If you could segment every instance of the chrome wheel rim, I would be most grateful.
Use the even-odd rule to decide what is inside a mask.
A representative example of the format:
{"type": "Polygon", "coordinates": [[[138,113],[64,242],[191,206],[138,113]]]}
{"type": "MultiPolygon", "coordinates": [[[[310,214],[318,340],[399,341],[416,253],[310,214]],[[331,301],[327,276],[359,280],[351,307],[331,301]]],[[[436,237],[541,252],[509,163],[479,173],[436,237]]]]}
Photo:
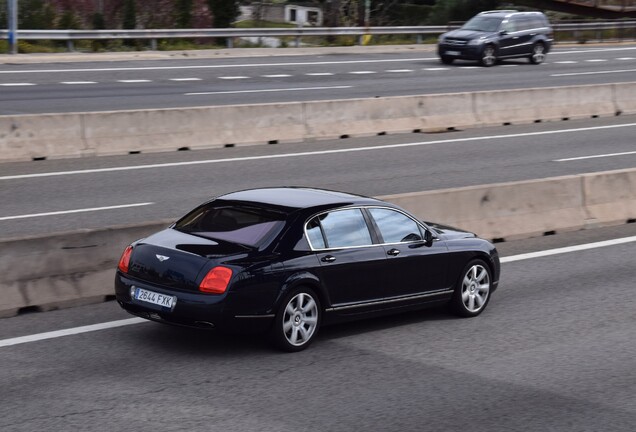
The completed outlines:
{"type": "Polygon", "coordinates": [[[493,65],[495,63],[496,59],[495,55],[495,51],[493,47],[486,47],[483,54],[482,61],[484,65],[489,66],[493,65]]]}
{"type": "Polygon", "coordinates": [[[294,346],[301,346],[308,342],[314,334],[318,324],[318,307],[316,302],[311,295],[304,293],[299,293],[290,300],[285,308],[283,318],[283,331],[286,338],[289,343],[294,346]]]}
{"type": "Polygon", "coordinates": [[[533,58],[534,63],[541,63],[543,62],[545,57],[543,45],[536,45],[533,49],[532,60],[533,58]]]}
{"type": "Polygon", "coordinates": [[[462,282],[462,302],[467,311],[474,313],[478,312],[485,306],[490,290],[490,280],[488,272],[481,264],[475,264],[467,271],[462,282]]]}

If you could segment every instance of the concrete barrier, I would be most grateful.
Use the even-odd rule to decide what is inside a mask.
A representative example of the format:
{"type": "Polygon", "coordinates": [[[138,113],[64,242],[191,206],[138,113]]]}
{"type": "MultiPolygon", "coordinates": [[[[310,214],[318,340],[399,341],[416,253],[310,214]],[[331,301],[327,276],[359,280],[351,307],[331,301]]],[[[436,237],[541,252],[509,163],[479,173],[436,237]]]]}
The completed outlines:
{"type": "Polygon", "coordinates": [[[114,270],[120,255],[126,246],[136,239],[144,237],[168,225],[165,221],[136,226],[111,228],[99,230],[90,230],[46,236],[0,241],[0,294],[0,317],[14,315],[22,308],[37,307],[38,310],[46,310],[104,301],[105,297],[113,294],[113,286],[114,270]]]}
{"type": "Polygon", "coordinates": [[[586,227],[586,214],[583,207],[584,200],[580,176],[567,176],[555,178],[430,191],[384,196],[383,199],[396,204],[408,210],[421,219],[435,221],[439,221],[475,232],[482,237],[491,239],[504,238],[509,239],[539,235],[552,231],[576,230],[586,227]]]}
{"type": "Polygon", "coordinates": [[[61,114],[0,116],[0,161],[115,154],[218,147],[230,144],[265,144],[272,141],[294,141],[417,130],[432,131],[507,123],[522,123],[582,117],[613,115],[618,112],[636,113],[636,82],[627,83],[429,95],[248,105],[61,114]]]}
{"type": "MultiPolygon", "coordinates": [[[[409,193],[380,197],[405,208],[421,219],[441,222],[471,230],[483,237],[491,239],[505,239],[529,237],[546,233],[623,223],[636,220],[636,169],[450,189],[409,193]]],[[[22,308],[52,309],[102,301],[113,293],[113,278],[117,261],[126,245],[168,225],[167,221],[134,226],[92,230],[38,237],[0,241],[0,316],[13,316],[22,308]]]]}
{"type": "Polygon", "coordinates": [[[575,86],[548,88],[539,88],[475,93],[475,112],[480,125],[500,125],[504,123],[528,123],[540,121],[581,118],[588,118],[592,116],[610,116],[615,114],[617,110],[612,83],[600,85],[575,86]]]}

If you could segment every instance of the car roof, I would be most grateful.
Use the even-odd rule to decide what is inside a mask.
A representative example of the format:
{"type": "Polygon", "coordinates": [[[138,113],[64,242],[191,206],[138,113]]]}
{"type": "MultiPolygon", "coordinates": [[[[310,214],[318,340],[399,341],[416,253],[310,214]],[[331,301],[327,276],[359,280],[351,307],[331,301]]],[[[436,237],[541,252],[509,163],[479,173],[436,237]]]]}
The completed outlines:
{"type": "Polygon", "coordinates": [[[267,188],[250,189],[231,193],[217,197],[217,199],[232,201],[239,201],[285,208],[290,212],[302,209],[336,207],[350,205],[368,205],[387,204],[379,200],[372,198],[354,194],[323,189],[300,187],[271,187],[267,188]]]}

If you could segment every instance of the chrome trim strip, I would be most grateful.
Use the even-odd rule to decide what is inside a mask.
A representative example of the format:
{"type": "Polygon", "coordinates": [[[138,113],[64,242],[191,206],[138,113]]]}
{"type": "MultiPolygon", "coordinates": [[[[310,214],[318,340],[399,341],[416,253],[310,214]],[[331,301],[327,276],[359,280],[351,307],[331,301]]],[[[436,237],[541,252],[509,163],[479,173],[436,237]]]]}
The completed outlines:
{"type": "Polygon", "coordinates": [[[275,314],[268,314],[266,315],[235,315],[234,319],[235,318],[274,318],[275,316],[275,314]]]}
{"type": "Polygon", "coordinates": [[[326,312],[330,312],[343,310],[376,305],[393,303],[402,301],[413,300],[446,294],[451,294],[454,290],[442,290],[424,294],[407,296],[403,296],[396,298],[389,299],[377,301],[371,301],[363,303],[358,303],[332,307],[325,310],[326,312]]]}

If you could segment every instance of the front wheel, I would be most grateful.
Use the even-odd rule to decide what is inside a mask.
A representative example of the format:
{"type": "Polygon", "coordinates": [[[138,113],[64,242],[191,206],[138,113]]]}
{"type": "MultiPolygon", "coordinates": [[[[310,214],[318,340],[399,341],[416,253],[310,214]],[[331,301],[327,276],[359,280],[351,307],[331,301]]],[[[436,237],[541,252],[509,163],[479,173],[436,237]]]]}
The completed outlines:
{"type": "Polygon", "coordinates": [[[321,308],[319,299],[312,289],[302,287],[294,290],[287,295],[283,301],[276,315],[274,325],[271,331],[272,340],[277,347],[288,352],[293,352],[300,351],[308,347],[315,337],[318,331],[321,320],[321,308]]]}
{"type": "Polygon", "coordinates": [[[484,49],[480,60],[480,64],[485,67],[489,67],[494,66],[497,60],[495,47],[492,45],[487,45],[484,49]]]}
{"type": "Polygon", "coordinates": [[[453,63],[454,59],[454,58],[447,56],[441,56],[440,59],[441,63],[446,64],[444,65],[449,65],[453,63]]]}
{"type": "Polygon", "coordinates": [[[487,264],[480,260],[475,260],[468,263],[464,269],[456,285],[450,304],[452,312],[463,317],[471,317],[479,315],[486,307],[490,298],[491,284],[491,272],[487,264]]]}
{"type": "Polygon", "coordinates": [[[531,55],[530,55],[529,59],[532,64],[540,64],[544,62],[545,58],[545,48],[543,44],[542,43],[538,43],[533,46],[531,55]]]}

